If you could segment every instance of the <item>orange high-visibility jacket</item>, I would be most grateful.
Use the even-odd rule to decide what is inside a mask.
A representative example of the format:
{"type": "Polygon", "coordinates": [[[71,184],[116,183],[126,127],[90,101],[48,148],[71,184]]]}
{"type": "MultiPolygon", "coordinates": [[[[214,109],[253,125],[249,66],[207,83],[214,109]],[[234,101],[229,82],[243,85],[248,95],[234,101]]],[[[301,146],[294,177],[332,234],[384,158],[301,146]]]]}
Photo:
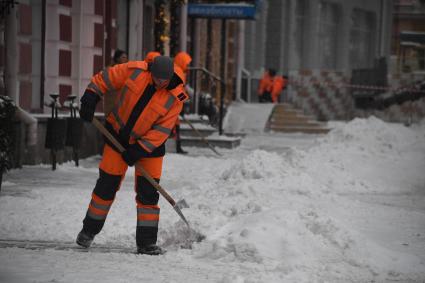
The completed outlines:
{"type": "Polygon", "coordinates": [[[188,98],[184,91],[183,82],[183,74],[179,68],[175,68],[175,73],[169,85],[166,89],[157,90],[154,85],[151,74],[148,70],[148,64],[144,61],[132,61],[111,67],[93,76],[91,83],[86,87],[101,97],[106,96],[111,92],[118,91],[119,93],[113,109],[107,117],[107,126],[110,125],[118,136],[120,141],[129,144],[133,144],[137,142],[148,154],[153,152],[157,148],[163,144],[169,136],[174,126],[182,107],[184,101],[188,98]]]}
{"type": "Polygon", "coordinates": [[[263,92],[270,92],[272,91],[273,81],[273,77],[270,76],[268,72],[265,72],[263,76],[260,81],[258,91],[258,95],[261,96],[265,93],[263,92]]]}
{"type": "MultiPolygon", "coordinates": [[[[183,83],[186,84],[187,78],[187,73],[188,67],[190,63],[192,60],[191,56],[187,53],[183,51],[180,51],[174,58],[174,64],[182,70],[183,74],[183,83]]],[[[176,124],[176,125],[180,125],[180,119],[177,119],[176,124]]],[[[185,89],[185,93],[188,97],[188,95],[185,89]]]]}
{"type": "Polygon", "coordinates": [[[177,66],[181,68],[184,74],[184,83],[186,83],[186,78],[188,66],[192,60],[191,56],[187,53],[182,51],[183,52],[179,52],[174,58],[174,62],[177,66]]]}
{"type": "Polygon", "coordinates": [[[282,91],[285,87],[287,83],[287,81],[281,76],[276,76],[273,81],[273,83],[271,93],[272,101],[275,103],[279,102],[278,101],[278,99],[282,91]]]}

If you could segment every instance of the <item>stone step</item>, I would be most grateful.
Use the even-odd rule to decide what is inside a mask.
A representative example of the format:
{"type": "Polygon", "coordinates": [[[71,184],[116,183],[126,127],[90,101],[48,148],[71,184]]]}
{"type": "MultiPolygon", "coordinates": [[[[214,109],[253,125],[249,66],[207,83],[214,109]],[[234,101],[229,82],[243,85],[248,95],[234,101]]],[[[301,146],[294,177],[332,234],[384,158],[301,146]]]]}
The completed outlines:
{"type": "MultiPolygon", "coordinates": [[[[218,147],[231,149],[235,148],[239,146],[241,142],[241,138],[237,137],[232,137],[224,136],[212,135],[214,136],[203,137],[214,147],[218,147]]],[[[181,142],[183,147],[187,146],[198,147],[208,147],[208,146],[200,137],[182,136],[181,137],[181,142]]]]}
{"type": "MultiPolygon", "coordinates": [[[[204,137],[209,136],[216,132],[218,130],[208,125],[201,124],[199,123],[195,123],[197,124],[192,124],[197,131],[204,137]]],[[[181,123],[180,128],[180,132],[182,136],[198,136],[198,135],[189,125],[185,123],[181,123]]]]}
{"type": "Polygon", "coordinates": [[[272,116],[281,117],[305,117],[311,120],[313,120],[316,118],[313,116],[309,115],[302,113],[304,112],[298,111],[289,111],[285,112],[272,112],[271,114],[272,116]]]}
{"type": "Polygon", "coordinates": [[[301,123],[303,122],[305,123],[313,120],[308,117],[304,116],[283,116],[273,115],[270,120],[271,122],[278,121],[285,121],[297,123],[301,123]]]}
{"type": "Polygon", "coordinates": [[[323,127],[324,125],[318,122],[310,121],[295,121],[277,120],[272,120],[269,125],[271,126],[269,127],[275,126],[279,127],[280,126],[286,126],[305,127],[323,127]]]}
{"type": "Polygon", "coordinates": [[[277,110],[273,110],[272,115],[302,115],[304,114],[303,111],[295,109],[279,109],[277,110]]]}
{"type": "Polygon", "coordinates": [[[278,132],[293,133],[299,132],[303,133],[314,134],[324,134],[328,133],[330,129],[320,127],[316,127],[296,126],[270,126],[269,129],[270,130],[278,132]]]}
{"type": "Polygon", "coordinates": [[[288,108],[295,109],[295,108],[292,104],[288,103],[278,103],[280,104],[276,104],[274,108],[277,109],[284,108],[288,108]]]}
{"type": "Polygon", "coordinates": [[[323,134],[329,131],[325,124],[316,121],[313,117],[304,115],[303,111],[295,109],[292,105],[288,104],[277,104],[273,109],[272,114],[267,124],[267,129],[273,131],[291,133],[299,132],[303,133],[318,134],[323,134]]]}
{"type": "MultiPolygon", "coordinates": [[[[205,125],[209,124],[209,121],[207,116],[204,116],[200,117],[199,115],[193,114],[188,114],[183,117],[191,123],[194,124],[205,124],[205,125]]],[[[186,124],[185,120],[181,118],[180,120],[182,124],[186,124]]]]}

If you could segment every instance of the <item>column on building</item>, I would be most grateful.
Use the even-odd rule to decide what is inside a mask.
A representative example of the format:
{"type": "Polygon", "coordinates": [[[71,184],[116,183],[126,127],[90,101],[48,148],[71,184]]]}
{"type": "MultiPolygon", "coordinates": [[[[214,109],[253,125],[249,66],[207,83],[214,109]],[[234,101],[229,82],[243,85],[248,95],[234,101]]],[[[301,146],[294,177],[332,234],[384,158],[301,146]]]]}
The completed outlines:
{"type": "Polygon", "coordinates": [[[288,74],[290,70],[296,70],[301,68],[304,54],[306,53],[304,49],[306,45],[309,45],[309,38],[305,38],[305,24],[307,9],[308,9],[307,5],[306,0],[300,0],[296,1],[292,0],[287,2],[286,7],[284,32],[285,41],[283,53],[284,55],[284,59],[282,67],[282,74],[288,74]]]}
{"type": "Polygon", "coordinates": [[[283,50],[285,37],[283,36],[285,32],[285,17],[281,17],[285,14],[285,9],[287,5],[287,1],[275,0],[269,0],[269,7],[267,19],[267,28],[266,51],[266,64],[265,69],[273,68],[279,71],[283,66],[283,62],[284,54],[283,50]]]}
{"type": "Polygon", "coordinates": [[[265,64],[267,29],[268,1],[261,1],[259,7],[257,7],[256,16],[256,21],[245,21],[245,44],[244,59],[245,67],[251,74],[251,92],[249,101],[256,102],[257,98],[256,92],[258,87],[258,83],[264,71],[265,64]]]}
{"type": "MultiPolygon", "coordinates": [[[[130,16],[129,23],[129,37],[128,41],[129,45],[129,57],[132,60],[142,60],[145,54],[143,54],[144,49],[143,42],[143,35],[144,29],[143,31],[144,21],[144,6],[148,10],[152,12],[153,10],[153,6],[147,4],[145,5],[143,0],[136,0],[130,1],[130,5],[129,12],[130,10],[129,18],[130,16]]],[[[145,50],[146,53],[151,50],[145,50]]],[[[151,12],[146,14],[151,15],[151,12]]],[[[153,49],[153,46],[150,48],[153,49]]]]}

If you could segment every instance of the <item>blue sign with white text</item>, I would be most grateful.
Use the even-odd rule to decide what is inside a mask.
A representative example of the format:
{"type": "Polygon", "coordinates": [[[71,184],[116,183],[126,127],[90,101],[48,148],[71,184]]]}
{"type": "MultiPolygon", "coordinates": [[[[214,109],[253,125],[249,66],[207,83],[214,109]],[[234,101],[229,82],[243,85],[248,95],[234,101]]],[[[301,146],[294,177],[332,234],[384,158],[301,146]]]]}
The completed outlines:
{"type": "Polygon", "coordinates": [[[188,3],[188,16],[192,17],[205,18],[243,19],[255,19],[256,8],[254,5],[244,4],[192,4],[188,3]]]}

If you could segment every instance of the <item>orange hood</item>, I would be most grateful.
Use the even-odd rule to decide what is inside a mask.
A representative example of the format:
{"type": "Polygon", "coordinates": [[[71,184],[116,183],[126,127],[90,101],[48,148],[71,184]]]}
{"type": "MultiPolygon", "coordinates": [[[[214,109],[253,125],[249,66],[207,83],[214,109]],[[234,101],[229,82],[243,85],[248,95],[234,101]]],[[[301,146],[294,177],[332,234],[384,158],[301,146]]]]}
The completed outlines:
{"type": "Polygon", "coordinates": [[[181,68],[183,72],[186,72],[188,66],[192,60],[191,56],[187,53],[182,51],[183,52],[179,52],[174,58],[174,63],[181,68]]]}
{"type": "Polygon", "coordinates": [[[146,61],[148,63],[152,63],[154,58],[161,55],[159,52],[155,51],[150,51],[152,52],[148,52],[146,56],[144,61],[146,61]]]}

